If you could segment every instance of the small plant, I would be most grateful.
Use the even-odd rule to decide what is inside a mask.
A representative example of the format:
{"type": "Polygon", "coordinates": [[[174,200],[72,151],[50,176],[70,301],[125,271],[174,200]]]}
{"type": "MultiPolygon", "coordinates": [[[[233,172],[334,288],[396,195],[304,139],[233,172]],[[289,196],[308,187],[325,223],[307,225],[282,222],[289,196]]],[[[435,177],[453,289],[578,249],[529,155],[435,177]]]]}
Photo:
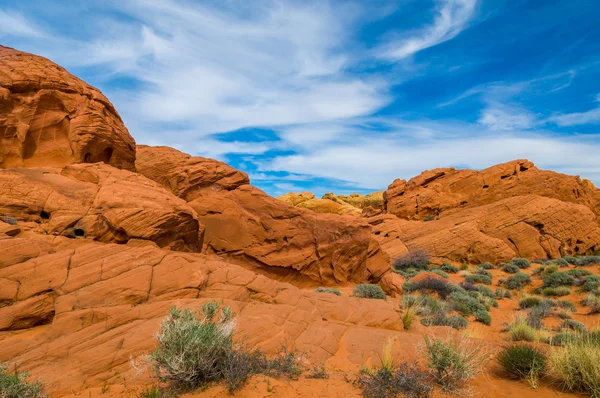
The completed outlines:
{"type": "Polygon", "coordinates": [[[585,276],[582,282],[581,289],[586,292],[597,292],[599,291],[600,283],[600,276],[595,275],[585,276]]]}
{"type": "Polygon", "coordinates": [[[427,374],[422,372],[412,365],[407,363],[401,363],[399,366],[392,369],[388,369],[383,367],[379,369],[362,369],[359,378],[359,383],[362,387],[363,391],[363,396],[367,398],[391,398],[399,396],[410,398],[426,398],[430,397],[433,387],[429,384],[427,374]]]}
{"type": "Polygon", "coordinates": [[[454,274],[458,272],[459,270],[459,268],[449,263],[445,262],[444,262],[440,268],[443,271],[447,273],[451,273],[454,274]]]}
{"type": "Polygon", "coordinates": [[[524,297],[520,299],[518,303],[521,309],[522,308],[530,308],[538,306],[542,301],[542,299],[536,296],[524,296],[524,297]]]}
{"type": "Polygon", "coordinates": [[[138,398],[162,398],[164,395],[161,390],[158,386],[148,386],[138,394],[138,398]]]}
{"type": "Polygon", "coordinates": [[[516,258],[512,260],[511,263],[517,266],[521,269],[525,269],[530,267],[530,261],[524,258],[516,258]]]}
{"type": "Polygon", "coordinates": [[[424,326],[448,326],[453,328],[457,330],[462,330],[468,327],[469,321],[465,318],[459,315],[448,316],[444,314],[439,314],[439,313],[434,316],[429,318],[422,319],[421,322],[424,326]]]}
{"type": "Polygon", "coordinates": [[[378,299],[385,300],[386,298],[385,294],[380,286],[372,284],[359,284],[354,288],[353,292],[353,296],[359,298],[378,299]]]}
{"type": "Polygon", "coordinates": [[[495,268],[494,265],[488,262],[486,262],[478,265],[477,268],[485,269],[486,270],[494,269],[495,268]]]}
{"type": "Polygon", "coordinates": [[[561,325],[561,329],[567,329],[575,331],[584,334],[587,332],[585,325],[583,323],[573,319],[565,319],[561,325]]]}
{"type": "Polygon", "coordinates": [[[550,265],[548,265],[544,267],[542,273],[544,276],[552,274],[559,271],[559,266],[554,264],[550,265]]]}
{"type": "Polygon", "coordinates": [[[471,283],[483,283],[487,285],[491,285],[492,284],[492,280],[489,276],[485,275],[477,274],[471,274],[473,275],[469,275],[465,276],[465,281],[471,283]]]}
{"type": "Polygon", "coordinates": [[[434,269],[430,271],[446,279],[450,278],[449,277],[449,275],[445,272],[440,269],[434,269]]]}
{"type": "Polygon", "coordinates": [[[468,294],[457,292],[453,292],[449,297],[449,302],[453,309],[464,315],[474,315],[477,320],[487,325],[491,325],[491,318],[484,305],[478,300],[468,294]]]}
{"type": "Polygon", "coordinates": [[[590,307],[590,314],[599,313],[600,313],[600,295],[591,293],[587,295],[587,296],[584,300],[584,305],[590,307]]]}
{"type": "Polygon", "coordinates": [[[511,299],[512,297],[512,295],[509,290],[506,289],[501,287],[498,287],[495,292],[495,298],[497,299],[501,299],[506,298],[511,299]]]}
{"type": "Polygon", "coordinates": [[[480,345],[473,345],[468,343],[465,337],[459,337],[455,339],[448,338],[446,341],[425,336],[425,353],[429,361],[428,365],[431,370],[434,380],[446,391],[457,391],[463,388],[467,382],[481,372],[483,368],[483,364],[490,358],[480,345]]]}
{"type": "Polygon", "coordinates": [[[422,298],[415,296],[403,296],[401,304],[403,311],[402,320],[404,329],[409,330],[418,314],[423,312],[423,305],[424,303],[422,298]]]}
{"type": "Polygon", "coordinates": [[[501,366],[508,372],[515,377],[521,379],[527,379],[533,388],[537,388],[537,382],[546,369],[547,365],[547,355],[540,349],[528,344],[519,343],[506,346],[499,354],[497,359],[501,366]]]}
{"type": "Polygon", "coordinates": [[[520,271],[520,269],[516,264],[510,263],[504,263],[502,266],[502,271],[503,271],[510,274],[515,274],[520,271]]]}
{"type": "Polygon", "coordinates": [[[468,270],[469,268],[468,264],[464,263],[462,263],[460,267],[460,270],[468,270]]]}
{"type": "Polygon", "coordinates": [[[0,398],[45,398],[43,385],[38,381],[30,382],[28,379],[30,375],[26,372],[18,372],[15,368],[15,372],[10,372],[8,364],[0,363],[0,398]]]}
{"type": "Polygon", "coordinates": [[[549,338],[546,334],[539,330],[529,325],[527,319],[523,317],[518,317],[513,323],[508,326],[507,331],[509,332],[510,340],[515,341],[538,342],[545,342],[549,338]]]}
{"type": "Polygon", "coordinates": [[[404,283],[404,290],[409,291],[421,291],[434,292],[438,293],[440,297],[444,298],[452,292],[451,284],[447,281],[443,279],[438,278],[427,275],[427,276],[417,281],[412,281],[404,283]]]}
{"type": "Polygon", "coordinates": [[[546,296],[550,296],[559,297],[568,295],[572,292],[571,291],[568,287],[561,286],[559,287],[549,287],[545,288],[542,290],[542,294],[546,296]]]}
{"type": "Polygon", "coordinates": [[[519,272],[514,275],[510,276],[506,281],[506,287],[511,290],[524,288],[523,287],[527,284],[529,284],[531,280],[529,275],[526,274],[521,272],[519,272]]]}
{"type": "Polygon", "coordinates": [[[550,339],[550,344],[553,346],[564,346],[569,343],[574,342],[578,337],[576,334],[572,333],[563,332],[557,334],[550,339]]]}
{"type": "Polygon", "coordinates": [[[417,249],[403,255],[395,259],[392,266],[394,270],[398,271],[402,271],[410,269],[416,269],[427,270],[430,262],[428,254],[423,250],[417,249]]]}
{"type": "Polygon", "coordinates": [[[579,335],[578,338],[565,342],[564,346],[554,348],[550,351],[549,360],[552,375],[559,381],[565,391],[579,391],[587,393],[591,397],[600,397],[600,345],[597,344],[588,336],[579,335]]]}
{"type": "Polygon", "coordinates": [[[315,292],[320,293],[329,293],[334,294],[338,296],[341,296],[342,294],[337,288],[319,287],[315,290],[315,292]]]}
{"type": "Polygon", "coordinates": [[[306,376],[307,379],[328,379],[329,375],[326,371],[325,366],[322,362],[319,366],[315,366],[306,376]]]}

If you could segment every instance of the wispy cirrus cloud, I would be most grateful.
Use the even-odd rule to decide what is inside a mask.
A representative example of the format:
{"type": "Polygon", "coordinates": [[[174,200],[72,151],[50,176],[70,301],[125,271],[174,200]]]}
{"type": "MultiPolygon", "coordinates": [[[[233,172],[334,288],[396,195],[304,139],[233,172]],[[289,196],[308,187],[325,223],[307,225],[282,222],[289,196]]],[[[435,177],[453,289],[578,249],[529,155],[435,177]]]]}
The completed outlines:
{"type": "Polygon", "coordinates": [[[3,36],[19,36],[31,38],[39,38],[45,35],[41,29],[34,23],[26,18],[21,14],[19,12],[0,9],[0,38],[3,36]]]}
{"type": "Polygon", "coordinates": [[[475,13],[476,7],[478,0],[441,0],[436,4],[437,10],[433,23],[415,32],[412,32],[395,35],[404,36],[385,44],[380,51],[380,55],[385,58],[392,59],[400,59],[408,57],[420,51],[450,40],[456,36],[465,28],[475,13]]]}

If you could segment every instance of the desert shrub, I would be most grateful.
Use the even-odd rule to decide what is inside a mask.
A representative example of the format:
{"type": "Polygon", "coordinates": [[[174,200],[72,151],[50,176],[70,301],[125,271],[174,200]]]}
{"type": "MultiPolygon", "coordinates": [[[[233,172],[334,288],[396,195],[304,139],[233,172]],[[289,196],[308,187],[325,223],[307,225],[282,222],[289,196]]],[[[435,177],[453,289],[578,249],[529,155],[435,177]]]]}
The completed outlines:
{"type": "Polygon", "coordinates": [[[386,298],[385,294],[380,286],[372,284],[358,284],[353,290],[353,296],[358,298],[379,299],[385,300],[386,298]]]}
{"type": "Polygon", "coordinates": [[[249,351],[243,346],[235,346],[232,340],[235,323],[231,309],[215,301],[205,302],[199,312],[173,307],[169,311],[169,316],[162,322],[156,337],[159,346],[148,356],[148,362],[161,382],[170,382],[174,388],[196,388],[213,381],[224,381],[231,393],[244,384],[251,374],[264,373],[294,377],[300,369],[300,360],[295,353],[285,350],[275,358],[268,360],[260,351],[249,351]]]}
{"type": "Polygon", "coordinates": [[[481,348],[483,346],[470,344],[464,337],[444,340],[432,338],[425,336],[425,353],[428,360],[428,366],[431,370],[432,375],[435,381],[446,391],[456,391],[462,389],[468,381],[474,377],[482,371],[483,365],[488,359],[488,354],[481,348]]]}
{"type": "Polygon", "coordinates": [[[403,255],[395,259],[392,266],[395,270],[400,271],[411,269],[427,270],[430,262],[428,254],[423,250],[417,249],[403,255]]]}
{"type": "Polygon", "coordinates": [[[549,287],[545,288],[542,290],[542,294],[546,296],[554,296],[558,297],[567,295],[571,293],[571,291],[569,288],[562,286],[558,287],[549,287]]]}
{"type": "Polygon", "coordinates": [[[416,282],[410,281],[404,284],[404,289],[407,291],[420,291],[433,292],[438,293],[440,297],[444,298],[451,293],[452,289],[449,282],[445,280],[428,276],[416,282]],[[411,285],[406,286],[409,282],[411,285]]]}
{"type": "Polygon", "coordinates": [[[415,319],[417,315],[424,313],[424,300],[420,297],[416,296],[404,295],[401,301],[401,306],[403,310],[402,320],[403,324],[405,330],[409,330],[415,319]]]}
{"type": "Polygon", "coordinates": [[[567,310],[572,312],[576,312],[576,308],[574,304],[571,301],[567,300],[550,300],[551,303],[554,308],[559,308],[567,310]]]}
{"type": "Polygon", "coordinates": [[[544,351],[531,345],[522,343],[518,343],[507,346],[498,354],[497,359],[499,363],[505,370],[516,378],[529,380],[534,389],[540,376],[545,372],[547,365],[547,357],[544,351]]]}
{"type": "Polygon", "coordinates": [[[566,256],[562,258],[569,263],[574,265],[577,266],[584,266],[589,265],[600,264],[600,256],[566,256]]]}
{"type": "Polygon", "coordinates": [[[565,272],[556,272],[551,274],[543,276],[543,288],[549,287],[570,286],[575,283],[575,278],[565,272]]]}
{"type": "Polygon", "coordinates": [[[519,300],[518,303],[521,309],[522,308],[530,308],[538,306],[542,301],[543,300],[539,297],[535,296],[525,296],[519,300]]]}
{"type": "Polygon", "coordinates": [[[583,302],[586,306],[590,307],[590,312],[591,314],[596,313],[600,313],[600,295],[592,293],[589,293],[583,302]]]}
{"type": "Polygon", "coordinates": [[[477,285],[479,286],[476,286],[476,290],[483,295],[490,298],[494,298],[496,296],[495,295],[494,291],[490,288],[486,286],[481,285],[477,285]]]}
{"type": "Polygon", "coordinates": [[[549,337],[546,332],[536,329],[530,326],[527,321],[525,317],[520,316],[506,328],[509,333],[510,340],[515,341],[538,342],[546,342],[549,337]]]}
{"type": "Polygon", "coordinates": [[[502,271],[503,271],[510,274],[515,274],[520,271],[520,269],[516,264],[510,263],[504,263],[502,266],[502,271]]]}
{"type": "Polygon", "coordinates": [[[506,289],[502,287],[498,287],[495,292],[495,298],[497,299],[501,299],[506,298],[511,299],[512,297],[512,295],[509,290],[506,289]]]}
{"type": "Polygon", "coordinates": [[[521,269],[525,269],[530,267],[530,261],[524,258],[516,258],[511,260],[511,263],[517,266],[521,269]]]}
{"type": "Polygon", "coordinates": [[[561,329],[568,329],[573,330],[580,333],[584,333],[587,331],[585,326],[582,322],[572,319],[565,319],[561,325],[561,329]]]}
{"type": "Polygon", "coordinates": [[[491,285],[492,281],[490,277],[486,275],[476,274],[471,274],[473,275],[469,275],[465,276],[465,281],[471,283],[483,283],[487,285],[491,285]]]}
{"type": "Polygon", "coordinates": [[[593,274],[589,271],[584,269],[571,269],[563,272],[574,277],[578,279],[580,279],[586,276],[592,275],[593,274]]]}
{"type": "Polygon", "coordinates": [[[362,370],[359,376],[359,383],[362,388],[364,397],[369,398],[391,398],[400,396],[410,398],[428,398],[431,394],[433,388],[428,382],[428,375],[410,364],[406,363],[402,363],[397,367],[390,369],[384,367],[377,369],[362,370]]]}
{"type": "Polygon", "coordinates": [[[447,273],[451,273],[454,274],[458,272],[459,270],[459,268],[449,263],[445,262],[444,262],[440,268],[443,271],[447,273]]]}
{"type": "Polygon", "coordinates": [[[557,334],[550,339],[550,344],[554,346],[563,346],[567,344],[568,343],[575,341],[578,337],[577,335],[573,333],[562,332],[557,334]]]}
{"type": "Polygon", "coordinates": [[[312,368],[312,369],[306,376],[307,379],[328,379],[329,375],[326,370],[325,366],[322,362],[319,366],[316,366],[312,368]]]}
{"type": "Polygon", "coordinates": [[[489,277],[491,280],[493,277],[492,273],[485,269],[481,268],[480,268],[476,270],[475,274],[478,275],[483,275],[489,277]]]}
{"type": "Polygon", "coordinates": [[[510,276],[506,281],[506,286],[507,288],[512,290],[516,289],[520,289],[522,288],[531,281],[530,276],[524,273],[519,272],[515,274],[510,276]]]}
{"type": "Polygon", "coordinates": [[[462,263],[460,267],[461,270],[468,270],[469,268],[468,264],[464,263],[462,263]]]}
{"type": "Polygon", "coordinates": [[[491,318],[484,305],[479,301],[475,298],[467,294],[462,293],[458,292],[455,292],[449,295],[449,302],[453,309],[464,315],[474,315],[477,320],[487,325],[491,324],[491,318]]]}
{"type": "Polygon", "coordinates": [[[551,260],[551,264],[556,265],[559,267],[565,267],[569,266],[569,262],[567,261],[563,258],[559,258],[557,259],[551,260]]]}
{"type": "Polygon", "coordinates": [[[162,398],[167,396],[167,394],[157,386],[148,386],[143,389],[137,396],[139,398],[162,398]]]}
{"type": "Polygon", "coordinates": [[[555,379],[559,381],[564,390],[569,391],[578,391],[586,393],[591,397],[600,397],[600,346],[597,345],[586,336],[579,336],[576,339],[565,342],[564,346],[554,348],[550,351],[549,360],[551,372],[555,379]]]}
{"type": "Polygon", "coordinates": [[[28,372],[18,372],[15,368],[15,372],[10,372],[8,364],[0,363],[0,398],[42,398],[46,397],[43,386],[39,381],[32,382],[28,380],[29,376],[28,372]]]}
{"type": "Polygon", "coordinates": [[[334,294],[338,296],[341,296],[342,294],[337,288],[319,287],[315,290],[315,292],[320,293],[329,293],[334,294]]]}
{"type": "Polygon", "coordinates": [[[588,275],[590,276],[585,276],[582,281],[581,288],[584,291],[589,292],[598,291],[598,290],[600,286],[600,276],[594,275],[588,275]]]}
{"type": "Polygon", "coordinates": [[[539,304],[529,309],[527,316],[527,321],[528,325],[536,329],[541,329],[543,326],[542,320],[553,312],[553,308],[556,307],[556,303],[549,299],[545,299],[541,301],[540,300],[539,304]]]}
{"type": "Polygon", "coordinates": [[[457,330],[461,330],[466,328],[469,323],[467,319],[459,315],[455,315],[449,316],[442,312],[434,313],[431,317],[421,319],[421,323],[425,326],[448,326],[453,328],[457,330]]]}
{"type": "Polygon", "coordinates": [[[542,274],[545,275],[549,275],[559,271],[559,267],[556,265],[549,265],[544,267],[543,266],[543,270],[542,274]]]}
{"type": "Polygon", "coordinates": [[[449,277],[449,275],[445,272],[440,269],[435,269],[430,272],[432,272],[444,278],[448,279],[449,277]]]}
{"type": "Polygon", "coordinates": [[[496,268],[494,266],[494,265],[488,262],[484,262],[486,263],[482,263],[477,266],[479,268],[487,270],[496,268]]]}

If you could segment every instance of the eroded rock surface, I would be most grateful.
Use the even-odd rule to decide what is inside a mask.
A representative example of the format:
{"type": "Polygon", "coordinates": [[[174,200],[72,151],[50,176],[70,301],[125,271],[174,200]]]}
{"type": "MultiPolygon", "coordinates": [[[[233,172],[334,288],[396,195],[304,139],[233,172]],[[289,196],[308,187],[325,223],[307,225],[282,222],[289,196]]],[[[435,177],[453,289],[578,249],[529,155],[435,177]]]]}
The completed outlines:
{"type": "Polygon", "coordinates": [[[140,146],[138,150],[137,168],[140,173],[160,183],[185,200],[197,212],[199,220],[206,228],[205,233],[206,250],[235,262],[272,275],[284,280],[298,280],[299,274],[311,280],[326,284],[354,281],[378,280],[389,268],[389,258],[379,250],[377,242],[372,238],[370,226],[356,217],[322,214],[289,205],[269,196],[260,190],[248,184],[248,176],[220,162],[188,155],[172,149],[140,146]]]}
{"type": "Polygon", "coordinates": [[[532,194],[584,205],[591,209],[596,215],[600,215],[600,192],[590,181],[550,171],[540,170],[527,160],[516,160],[503,164],[497,165],[481,171],[471,170],[459,170],[448,168],[429,170],[407,181],[397,179],[388,188],[384,195],[386,211],[401,218],[415,220],[423,220],[432,219],[446,213],[493,203],[507,198],[532,194]]]}
{"type": "Polygon", "coordinates": [[[100,91],[72,75],[68,71],[45,58],[0,46],[0,167],[62,167],[68,164],[103,162],[119,168],[134,170],[135,156],[135,141],[129,134],[119,115],[110,102],[100,91]]]}
{"type": "Polygon", "coordinates": [[[185,251],[199,251],[202,246],[203,229],[197,218],[195,211],[182,200],[176,197],[156,183],[138,174],[114,168],[102,163],[69,165],[62,169],[12,169],[0,170],[0,218],[9,217],[37,233],[67,236],[73,238],[88,238],[103,242],[125,243],[132,239],[141,239],[151,241],[162,247],[185,251]]]}
{"type": "Polygon", "coordinates": [[[148,375],[136,378],[129,364],[130,358],[154,348],[153,334],[170,306],[175,305],[197,308],[208,299],[221,299],[238,314],[239,328],[236,337],[268,353],[276,353],[283,343],[309,354],[314,364],[339,356],[343,363],[363,363],[365,356],[356,350],[359,337],[371,334],[375,357],[381,344],[370,331],[389,332],[402,330],[402,324],[394,306],[382,300],[359,299],[302,291],[288,284],[275,281],[237,266],[198,254],[167,252],[154,247],[131,247],[124,245],[90,243],[58,237],[51,240],[12,238],[0,239],[0,338],[0,361],[19,361],[20,366],[31,371],[34,376],[41,377],[55,397],[67,395],[85,383],[89,386],[118,383],[124,378],[130,383],[149,384],[148,375]],[[353,339],[352,348],[346,345],[349,338],[353,339]]]}

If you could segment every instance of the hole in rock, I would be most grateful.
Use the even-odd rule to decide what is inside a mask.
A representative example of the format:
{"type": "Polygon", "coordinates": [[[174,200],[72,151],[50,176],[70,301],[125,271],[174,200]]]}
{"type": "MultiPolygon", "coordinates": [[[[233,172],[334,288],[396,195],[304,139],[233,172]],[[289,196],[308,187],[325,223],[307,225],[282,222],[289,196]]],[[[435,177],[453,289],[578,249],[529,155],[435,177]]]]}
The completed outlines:
{"type": "Polygon", "coordinates": [[[40,214],[41,219],[46,220],[50,219],[50,215],[49,213],[45,211],[41,211],[40,214]]]}
{"type": "Polygon", "coordinates": [[[85,235],[85,233],[83,229],[80,229],[78,228],[74,230],[74,233],[76,237],[84,237],[85,235]]]}
{"type": "Polygon", "coordinates": [[[87,163],[91,163],[92,161],[91,153],[87,152],[84,156],[84,162],[87,163]]]}
{"type": "Polygon", "coordinates": [[[483,185],[483,187],[481,188],[485,189],[489,188],[489,185],[483,185]]]}
{"type": "Polygon", "coordinates": [[[113,153],[113,149],[110,147],[108,147],[104,149],[100,155],[98,161],[103,162],[108,164],[110,161],[113,153]]]}

